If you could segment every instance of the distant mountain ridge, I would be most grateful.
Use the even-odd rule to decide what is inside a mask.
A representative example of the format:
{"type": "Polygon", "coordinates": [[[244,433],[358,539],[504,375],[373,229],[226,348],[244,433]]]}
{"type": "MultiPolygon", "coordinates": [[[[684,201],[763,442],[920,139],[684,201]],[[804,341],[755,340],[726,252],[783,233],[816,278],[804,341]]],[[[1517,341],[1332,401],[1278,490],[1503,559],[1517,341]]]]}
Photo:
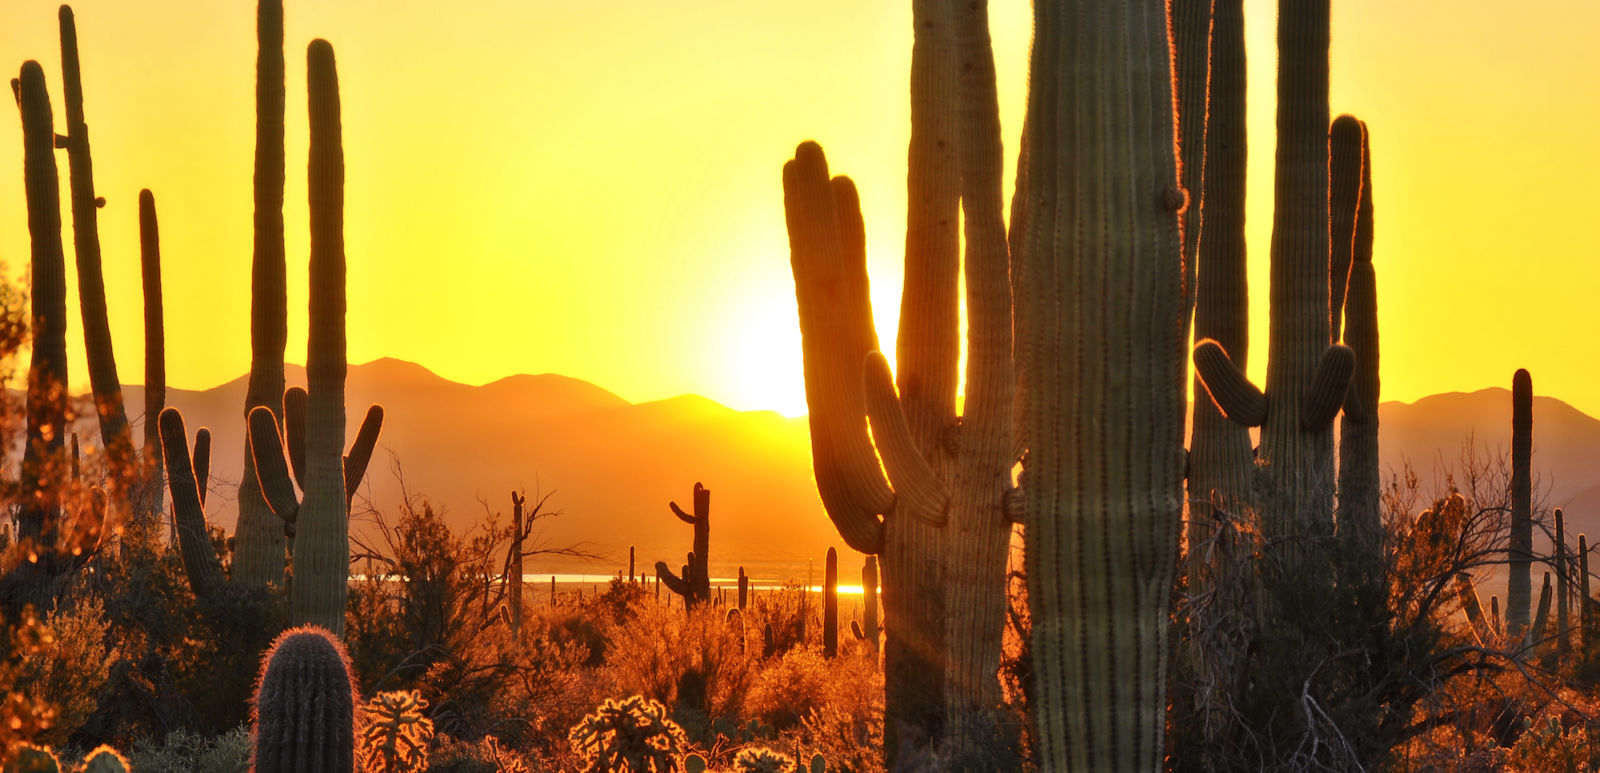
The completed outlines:
{"type": "MultiPolygon", "coordinates": [[[[640,572],[662,559],[676,569],[690,545],[690,529],[668,513],[668,499],[687,505],[695,481],[703,482],[712,492],[712,572],[729,577],[740,567],[769,567],[779,580],[803,573],[808,561],[819,562],[829,545],[844,548],[818,500],[811,470],[807,421],[768,412],[735,411],[696,394],[636,404],[585,381],[553,374],[511,376],[477,387],[449,381],[419,365],[391,358],[350,367],[345,396],[351,437],[368,403],[385,405],[385,425],[362,494],[372,506],[393,513],[402,496],[400,468],[406,493],[425,496],[459,529],[477,522],[488,508],[508,515],[510,490],[555,492],[549,503],[565,515],[549,520],[541,538],[549,546],[581,542],[607,558],[604,562],[533,561],[529,570],[612,572],[626,565],[629,545],[637,546],[640,572]]],[[[1428,493],[1436,485],[1438,460],[1454,462],[1469,435],[1482,450],[1506,452],[1510,444],[1510,394],[1505,388],[1431,395],[1412,403],[1386,402],[1380,406],[1380,447],[1384,469],[1397,471],[1409,459],[1428,493]]],[[[1535,397],[1535,475],[1547,488],[1551,506],[1566,506],[1572,533],[1600,534],[1600,422],[1553,397],[1535,397]]],[[[205,425],[213,432],[212,495],[207,517],[231,530],[236,516],[235,487],[242,471],[244,376],[204,392],[168,389],[168,402],[184,412],[190,431],[205,425]]],[[[143,405],[142,387],[128,386],[124,398],[130,408],[143,405]]],[[[99,437],[85,418],[78,432],[90,443],[99,437]]],[[[288,383],[304,383],[303,367],[289,366],[288,383]]]]}

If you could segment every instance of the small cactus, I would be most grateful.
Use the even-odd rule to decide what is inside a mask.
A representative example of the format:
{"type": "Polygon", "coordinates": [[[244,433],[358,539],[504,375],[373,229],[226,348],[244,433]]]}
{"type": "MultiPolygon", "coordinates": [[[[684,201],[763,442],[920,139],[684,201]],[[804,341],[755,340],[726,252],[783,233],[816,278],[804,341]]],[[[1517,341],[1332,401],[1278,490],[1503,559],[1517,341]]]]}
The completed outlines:
{"type": "Polygon", "coordinates": [[[428,770],[428,748],[434,736],[433,723],[421,713],[429,704],[414,690],[377,693],[361,710],[365,723],[361,737],[361,754],[366,770],[372,773],[413,773],[428,770]]]}
{"type": "Polygon", "coordinates": [[[59,764],[53,753],[47,748],[34,746],[24,743],[4,769],[4,773],[59,773],[59,764]]]}
{"type": "Polygon", "coordinates": [[[327,629],[309,625],[286,630],[275,641],[268,652],[253,701],[253,741],[252,768],[255,773],[351,773],[354,769],[355,734],[354,725],[358,693],[344,648],[327,629]]]}
{"type": "Polygon", "coordinates": [[[796,769],[795,759],[789,756],[769,749],[757,747],[744,749],[737,754],[734,760],[734,770],[738,773],[790,773],[796,769]]]}
{"type": "Polygon", "coordinates": [[[826,658],[836,657],[838,652],[838,588],[837,553],[835,548],[830,547],[826,555],[824,584],[823,589],[824,600],[823,605],[823,651],[826,658]]]}
{"type": "Polygon", "coordinates": [[[93,749],[87,757],[81,773],[127,773],[131,769],[128,761],[113,749],[108,746],[103,745],[93,749]]]}
{"type": "Polygon", "coordinates": [[[676,770],[687,743],[683,730],[667,716],[667,710],[659,702],[636,695],[620,701],[609,699],[570,730],[567,739],[586,761],[583,773],[666,773],[676,770]]]}

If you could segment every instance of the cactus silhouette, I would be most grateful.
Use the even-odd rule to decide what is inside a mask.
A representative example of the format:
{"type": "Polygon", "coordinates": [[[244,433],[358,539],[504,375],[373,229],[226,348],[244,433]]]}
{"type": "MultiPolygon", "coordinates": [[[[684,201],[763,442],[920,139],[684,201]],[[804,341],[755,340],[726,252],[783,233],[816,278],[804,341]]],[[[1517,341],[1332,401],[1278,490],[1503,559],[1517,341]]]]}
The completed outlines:
{"type": "Polygon", "coordinates": [[[1381,491],[1378,450],[1379,350],[1376,291],[1372,252],[1373,230],[1371,159],[1367,126],[1348,114],[1336,118],[1330,130],[1330,147],[1334,163],[1330,228],[1334,244],[1329,291],[1339,289],[1331,304],[1343,310],[1343,338],[1353,351],[1356,362],[1340,423],[1338,490],[1338,515],[1341,529],[1350,529],[1370,550],[1378,550],[1382,538],[1381,491]],[[1348,269],[1339,269],[1342,262],[1348,262],[1348,269]]]}
{"type": "Polygon", "coordinates": [[[1511,636],[1520,637],[1529,624],[1531,587],[1530,570],[1532,555],[1531,485],[1532,415],[1532,378],[1526,369],[1519,369],[1514,373],[1512,388],[1512,439],[1511,520],[1507,552],[1508,572],[1506,610],[1506,629],[1511,636]]]}
{"type": "Polygon", "coordinates": [[[683,730],[667,716],[667,711],[659,702],[636,695],[622,700],[606,699],[601,706],[570,729],[568,739],[574,749],[587,761],[582,773],[668,773],[677,769],[687,745],[683,730]]]}
{"type": "Polygon", "coordinates": [[[139,195],[139,213],[141,256],[141,270],[144,305],[145,375],[144,381],[145,405],[143,449],[145,480],[143,485],[142,500],[136,504],[145,511],[141,517],[152,521],[162,512],[160,490],[163,477],[163,458],[158,418],[166,399],[165,374],[164,321],[158,222],[153,193],[145,188],[139,195]]]}
{"type": "Polygon", "coordinates": [[[40,558],[6,574],[3,590],[6,611],[14,617],[29,602],[40,608],[47,607],[54,594],[52,576],[57,573],[58,525],[61,518],[60,491],[67,473],[66,442],[67,431],[66,278],[61,232],[59,180],[54,155],[55,135],[49,97],[40,65],[32,60],[22,64],[19,78],[13,84],[21,112],[24,149],[24,174],[31,248],[29,269],[31,353],[26,396],[27,428],[22,467],[18,482],[21,504],[17,517],[17,540],[33,540],[40,558]]]}
{"type": "Polygon", "coordinates": [[[1182,204],[1175,151],[1166,3],[1151,0],[1126,4],[1036,3],[1028,111],[1027,231],[1016,267],[1018,356],[1027,454],[1020,484],[1028,543],[1026,572],[1038,693],[1035,703],[1039,768],[1051,770],[1160,770],[1164,755],[1169,601],[1182,521],[1184,371],[1184,279],[1178,214],[1182,204]],[[1104,131],[1108,116],[1117,116],[1118,131],[1104,131]]]}
{"type": "Polygon", "coordinates": [[[1331,533],[1334,491],[1332,421],[1344,401],[1356,357],[1348,347],[1332,342],[1329,301],[1328,84],[1329,9],[1327,0],[1286,5],[1278,16],[1279,70],[1277,85],[1277,143],[1275,173],[1275,204],[1271,249],[1268,367],[1265,391],[1254,386],[1222,344],[1210,338],[1197,342],[1193,359],[1200,379],[1221,412],[1239,424],[1262,427],[1258,458],[1265,475],[1263,495],[1255,503],[1268,536],[1331,533]]]}
{"type": "Polygon", "coordinates": [[[256,773],[352,773],[355,762],[355,721],[358,693],[344,648],[329,630],[314,625],[292,628],[280,634],[266,654],[253,700],[252,769],[256,773]]]}
{"type": "Polygon", "coordinates": [[[311,134],[309,158],[309,199],[311,215],[310,304],[304,423],[299,427],[293,389],[284,393],[284,435],[279,435],[277,419],[267,407],[255,407],[249,413],[250,441],[258,483],[272,510],[293,533],[295,580],[291,592],[291,614],[293,621],[315,623],[342,636],[348,587],[348,516],[350,499],[363,474],[382,424],[382,407],[370,406],[348,458],[343,454],[345,431],[344,381],[347,367],[345,332],[345,262],[343,238],[343,189],[344,173],[337,74],[332,46],[319,38],[307,48],[307,72],[311,134]],[[284,454],[294,466],[304,500],[296,498],[284,454]]]}
{"type": "Polygon", "coordinates": [[[838,652],[838,559],[836,549],[830,546],[826,555],[825,566],[825,575],[823,583],[823,653],[826,658],[834,658],[838,652]]]}
{"type": "MultiPolygon", "coordinates": [[[[251,367],[244,409],[246,418],[255,407],[278,408],[285,389],[284,363],[287,338],[287,313],[283,202],[286,177],[284,155],[286,89],[282,0],[259,0],[257,11],[258,47],[255,96],[256,118],[252,273],[251,278],[251,367]]],[[[283,524],[274,517],[263,496],[249,439],[244,447],[244,466],[238,493],[239,509],[235,574],[247,587],[260,587],[284,580],[285,534],[283,524]]]]}
{"type": "Polygon", "coordinates": [[[89,136],[84,114],[75,20],[70,6],[62,5],[59,10],[60,36],[67,129],[65,144],[69,163],[74,245],[89,375],[107,462],[113,500],[126,503],[128,485],[136,468],[132,436],[121,393],[107,313],[97,221],[98,209],[104,202],[95,196],[89,136]]]}
{"type": "Polygon", "coordinates": [[[681,520],[693,526],[693,551],[689,553],[680,575],[673,573],[665,562],[657,561],[656,566],[657,576],[669,589],[683,598],[686,609],[710,600],[710,591],[708,561],[710,492],[697,482],[694,488],[692,506],[693,514],[686,513],[674,502],[669,502],[669,509],[681,520]]]}
{"type": "Polygon", "coordinates": [[[1561,508],[1555,508],[1554,513],[1555,529],[1553,549],[1556,580],[1556,632],[1557,648],[1559,652],[1564,653],[1569,649],[1569,633],[1570,587],[1568,574],[1571,568],[1566,545],[1565,524],[1564,514],[1561,508]]]}

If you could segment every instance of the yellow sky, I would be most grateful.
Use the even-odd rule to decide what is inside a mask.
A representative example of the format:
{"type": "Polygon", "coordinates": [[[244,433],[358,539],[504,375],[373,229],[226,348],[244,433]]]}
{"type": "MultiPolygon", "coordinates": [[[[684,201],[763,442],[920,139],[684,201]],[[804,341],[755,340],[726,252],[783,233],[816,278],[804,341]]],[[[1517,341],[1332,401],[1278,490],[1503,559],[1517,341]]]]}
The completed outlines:
{"type": "MultiPolygon", "coordinates": [[[[557,372],[589,380],[637,402],[693,391],[738,408],[804,412],[800,351],[779,186],[780,167],[801,139],[821,140],[835,169],[857,179],[866,213],[876,318],[888,344],[898,311],[903,236],[910,3],[619,0],[603,4],[510,0],[289,0],[287,12],[290,360],[303,362],[305,327],[305,43],[319,35],[334,42],[342,81],[347,179],[350,361],[392,356],[419,362],[452,379],[478,384],[518,372],[557,372]]],[[[1600,415],[1599,255],[1592,237],[1600,56],[1591,39],[1600,11],[1588,0],[1553,0],[1509,14],[1492,3],[1346,1],[1335,4],[1332,105],[1368,121],[1374,146],[1377,258],[1386,400],[1507,384],[1515,367],[1531,368],[1537,389],[1600,415]]],[[[141,186],[156,191],[163,238],[170,385],[205,388],[247,371],[254,65],[254,2],[93,0],[75,4],[98,191],[110,202],[100,215],[112,325],[123,379],[142,380],[142,337],[135,200],[141,186]]],[[[1252,372],[1264,374],[1272,144],[1273,4],[1247,2],[1251,71],[1252,372]]],[[[26,58],[43,62],[61,116],[55,3],[11,0],[0,14],[0,62],[13,71],[26,58]]],[[[1024,98],[1029,14],[1027,0],[998,0],[992,6],[1008,157],[1014,157],[1024,98]]],[[[17,273],[28,261],[19,123],[0,120],[0,257],[17,273]]],[[[86,383],[74,292],[70,296],[74,383],[86,383]]]]}

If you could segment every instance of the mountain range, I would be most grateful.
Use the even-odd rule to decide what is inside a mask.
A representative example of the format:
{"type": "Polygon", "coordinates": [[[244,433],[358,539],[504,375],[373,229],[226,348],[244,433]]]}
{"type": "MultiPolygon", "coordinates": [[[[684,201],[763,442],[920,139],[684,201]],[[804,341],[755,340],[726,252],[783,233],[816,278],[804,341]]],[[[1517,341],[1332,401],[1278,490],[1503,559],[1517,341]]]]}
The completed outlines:
{"type": "MultiPolygon", "coordinates": [[[[539,522],[538,539],[547,546],[581,545],[602,559],[536,558],[527,571],[613,573],[627,566],[629,546],[637,548],[639,572],[661,559],[676,569],[691,544],[691,529],[669,513],[669,499],[688,508],[696,481],[711,489],[711,559],[713,576],[733,576],[740,565],[763,579],[803,578],[810,569],[820,579],[821,559],[829,546],[844,548],[819,501],[811,474],[807,421],[770,412],[740,412],[695,395],[635,404],[585,381],[553,374],[512,376],[479,387],[451,382],[414,363],[384,358],[349,368],[346,396],[349,438],[370,402],[385,405],[385,425],[355,509],[374,508],[393,520],[404,497],[427,502],[457,530],[469,529],[492,510],[509,519],[511,490],[550,496],[546,508],[562,514],[539,522]]],[[[1469,393],[1437,394],[1410,403],[1386,402],[1380,406],[1380,446],[1385,473],[1413,466],[1426,499],[1438,488],[1445,462],[1455,463],[1469,437],[1482,453],[1506,454],[1510,446],[1510,393],[1492,388],[1469,393]]],[[[1549,505],[1566,508],[1570,533],[1600,533],[1600,422],[1553,397],[1535,397],[1535,480],[1549,505]]],[[[168,403],[184,412],[190,432],[205,425],[214,433],[208,518],[231,531],[236,516],[235,489],[243,467],[245,376],[205,391],[168,390],[168,403]]],[[[129,385],[124,398],[130,408],[143,405],[142,388],[129,385]]],[[[288,383],[304,383],[303,368],[287,368],[288,383]]],[[[845,559],[845,578],[854,577],[854,559],[845,559]]],[[[86,439],[97,434],[86,424],[78,429],[86,439]]]]}

